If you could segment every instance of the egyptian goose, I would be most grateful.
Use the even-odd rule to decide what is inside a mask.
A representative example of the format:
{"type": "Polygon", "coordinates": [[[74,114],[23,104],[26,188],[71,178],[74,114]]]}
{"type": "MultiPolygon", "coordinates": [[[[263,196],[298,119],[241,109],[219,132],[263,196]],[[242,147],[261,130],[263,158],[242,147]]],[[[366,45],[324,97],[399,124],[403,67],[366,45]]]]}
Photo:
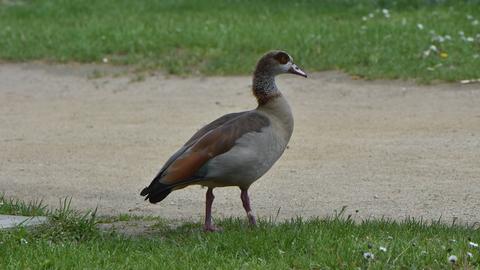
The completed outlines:
{"type": "Polygon", "coordinates": [[[251,225],[255,225],[256,221],[251,209],[248,191],[250,185],[268,171],[283,153],[293,132],[293,118],[291,110],[286,100],[278,89],[275,83],[275,76],[284,73],[289,73],[307,77],[306,73],[293,63],[293,58],[283,51],[272,51],[267,53],[258,61],[253,77],[252,91],[258,102],[258,107],[254,110],[227,114],[206,125],[198,131],[175,153],[167,161],[150,185],[141,191],[141,196],[145,196],[153,204],[161,201],[174,190],[181,189],[190,185],[200,185],[208,187],[206,194],[206,210],[204,231],[216,231],[220,229],[212,223],[211,209],[214,198],[213,191],[214,187],[237,186],[241,189],[241,199],[251,225]]]}

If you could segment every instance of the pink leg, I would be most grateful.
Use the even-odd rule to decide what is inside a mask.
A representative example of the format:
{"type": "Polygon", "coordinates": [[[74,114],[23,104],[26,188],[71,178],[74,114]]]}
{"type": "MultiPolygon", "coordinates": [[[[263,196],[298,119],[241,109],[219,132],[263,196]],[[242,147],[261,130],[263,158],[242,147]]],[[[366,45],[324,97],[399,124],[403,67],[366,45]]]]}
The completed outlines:
{"type": "Polygon", "coordinates": [[[204,231],[209,232],[221,231],[221,228],[217,227],[214,225],[213,226],[212,220],[211,211],[214,198],[215,198],[213,194],[213,188],[211,188],[209,187],[206,193],[206,213],[205,218],[204,231]]]}
{"type": "Polygon", "coordinates": [[[248,189],[242,189],[241,192],[241,198],[243,205],[244,208],[247,214],[247,216],[251,225],[256,225],[256,220],[254,215],[251,209],[249,196],[248,195],[248,189]]]}

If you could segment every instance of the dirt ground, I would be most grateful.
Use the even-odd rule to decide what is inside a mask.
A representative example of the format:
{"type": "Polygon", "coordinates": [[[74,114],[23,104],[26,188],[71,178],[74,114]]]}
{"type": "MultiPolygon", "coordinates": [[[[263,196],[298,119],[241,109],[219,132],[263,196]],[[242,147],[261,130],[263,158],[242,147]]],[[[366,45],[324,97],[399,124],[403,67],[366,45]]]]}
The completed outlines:
{"type": "MultiPolygon", "coordinates": [[[[480,222],[480,85],[445,84],[421,87],[412,82],[352,80],[349,76],[336,72],[313,73],[308,79],[285,75],[278,78],[278,85],[288,99],[294,112],[295,130],[288,149],[273,169],[251,187],[250,192],[255,212],[261,217],[282,219],[299,216],[306,217],[331,215],[346,205],[346,213],[358,218],[386,217],[400,219],[410,216],[420,218],[473,223],[480,222]]],[[[171,219],[200,221],[203,216],[205,189],[195,186],[175,192],[158,205],[150,205],[139,196],[140,189],[147,185],[166,159],[200,127],[222,114],[254,108],[255,104],[250,92],[250,76],[181,78],[156,74],[142,78],[118,68],[84,65],[0,64],[0,192],[25,200],[41,199],[48,205],[57,206],[61,197],[72,196],[74,208],[83,209],[98,207],[100,214],[126,213],[159,216],[171,219]],[[106,72],[101,78],[91,78],[106,72]]],[[[244,216],[237,188],[221,188],[215,190],[214,216],[244,216]]]]}

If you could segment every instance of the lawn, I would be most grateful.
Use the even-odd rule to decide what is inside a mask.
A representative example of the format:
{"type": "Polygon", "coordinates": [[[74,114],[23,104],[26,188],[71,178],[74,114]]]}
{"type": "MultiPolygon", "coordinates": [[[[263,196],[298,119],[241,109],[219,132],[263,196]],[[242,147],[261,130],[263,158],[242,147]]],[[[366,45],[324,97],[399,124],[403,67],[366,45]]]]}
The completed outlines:
{"type": "Polygon", "coordinates": [[[338,69],[364,78],[413,78],[423,82],[439,80],[451,81],[480,78],[480,1],[416,0],[381,1],[374,0],[274,1],[184,1],[72,0],[16,1],[0,1],[0,59],[7,61],[24,61],[39,60],[58,62],[91,62],[134,65],[141,69],[160,69],[172,74],[204,74],[208,75],[247,74],[251,72],[258,57],[266,51],[276,48],[285,49],[293,55],[296,61],[308,71],[338,69]]]}
{"type": "Polygon", "coordinates": [[[0,269],[204,269],[208,268],[225,269],[357,269],[420,268],[435,269],[458,268],[475,269],[480,265],[480,251],[477,244],[480,240],[480,230],[476,227],[450,225],[440,222],[427,222],[410,219],[400,222],[385,220],[369,220],[354,223],[351,218],[344,215],[342,210],[328,218],[304,220],[298,218],[282,222],[263,219],[256,228],[250,228],[244,219],[225,219],[217,222],[225,229],[220,233],[204,233],[200,223],[186,223],[172,228],[168,221],[157,218],[124,215],[116,217],[96,217],[95,211],[80,213],[71,209],[69,200],[64,200],[57,210],[48,210],[39,203],[26,203],[2,197],[3,205],[11,205],[0,209],[0,213],[13,213],[14,209],[24,209],[24,215],[31,211],[42,212],[49,217],[49,224],[27,229],[22,228],[0,231],[0,269]],[[126,222],[156,221],[148,233],[132,236],[125,236],[118,230],[99,230],[98,223],[126,222]]]}

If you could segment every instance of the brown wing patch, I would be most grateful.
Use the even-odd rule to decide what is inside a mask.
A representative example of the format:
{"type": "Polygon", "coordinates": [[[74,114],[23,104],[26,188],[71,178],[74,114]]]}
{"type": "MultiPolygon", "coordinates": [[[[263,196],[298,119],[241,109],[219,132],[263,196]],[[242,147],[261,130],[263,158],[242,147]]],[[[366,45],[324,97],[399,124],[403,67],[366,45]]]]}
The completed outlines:
{"type": "Polygon", "coordinates": [[[284,64],[289,63],[287,62],[291,59],[290,58],[287,53],[281,52],[279,52],[273,56],[280,64],[284,64]]]}
{"type": "Polygon", "coordinates": [[[202,176],[197,174],[202,167],[206,163],[211,159],[230,150],[236,143],[239,138],[245,134],[251,132],[259,132],[264,127],[268,126],[270,122],[265,116],[255,112],[247,112],[208,132],[196,141],[184,154],[178,157],[166,170],[160,182],[171,185],[178,184],[185,180],[200,177],[202,176]]]}
{"type": "Polygon", "coordinates": [[[249,112],[239,112],[237,113],[233,113],[227,114],[213,121],[202,128],[195,133],[184,145],[185,146],[190,146],[203,136],[208,132],[216,128],[233,119],[243,114],[249,112]]]}

